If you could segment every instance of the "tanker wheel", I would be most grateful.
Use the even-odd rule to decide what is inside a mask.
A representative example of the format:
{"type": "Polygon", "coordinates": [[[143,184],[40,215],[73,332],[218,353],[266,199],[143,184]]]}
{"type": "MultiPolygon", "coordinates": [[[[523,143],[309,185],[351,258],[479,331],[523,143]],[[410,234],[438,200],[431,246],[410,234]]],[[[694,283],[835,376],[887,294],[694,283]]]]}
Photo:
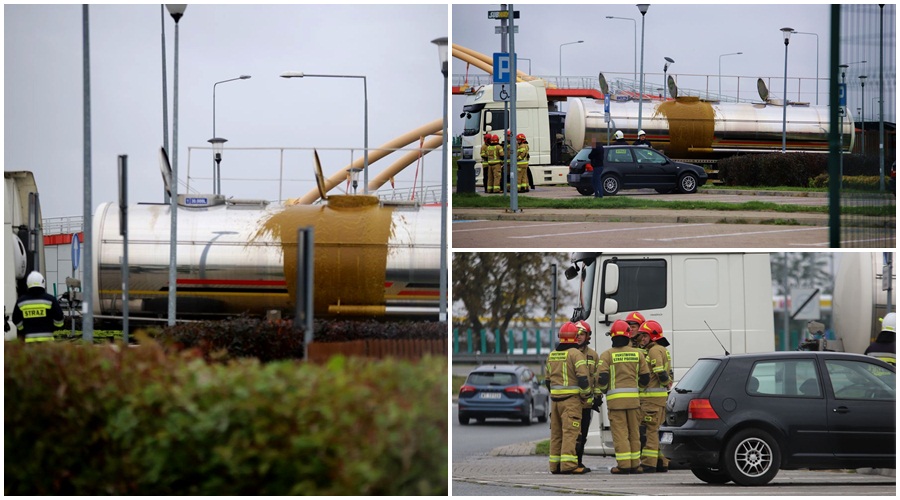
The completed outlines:
{"type": "Polygon", "coordinates": [[[614,195],[621,189],[619,178],[612,174],[607,174],[602,176],[601,182],[603,189],[605,195],[614,195]]]}
{"type": "Polygon", "coordinates": [[[594,194],[594,189],[591,187],[576,187],[577,190],[579,194],[586,196],[590,196],[594,194]]]}

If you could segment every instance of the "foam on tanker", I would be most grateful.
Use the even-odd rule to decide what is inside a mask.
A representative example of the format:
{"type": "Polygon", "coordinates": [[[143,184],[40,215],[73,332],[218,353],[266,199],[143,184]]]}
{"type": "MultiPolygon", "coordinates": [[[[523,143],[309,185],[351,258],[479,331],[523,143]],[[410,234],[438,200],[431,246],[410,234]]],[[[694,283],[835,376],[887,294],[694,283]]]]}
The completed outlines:
{"type": "Polygon", "coordinates": [[[253,239],[265,236],[281,243],[284,259],[284,274],[291,301],[295,301],[297,265],[297,233],[299,228],[314,226],[315,273],[314,278],[314,309],[318,315],[327,311],[330,305],[357,305],[366,306],[382,304],[384,295],[388,242],[391,232],[393,208],[380,207],[377,196],[330,196],[327,205],[319,206],[302,205],[288,206],[265,221],[253,239]]]}
{"type": "Polygon", "coordinates": [[[669,130],[669,144],[665,151],[669,157],[691,157],[687,154],[691,148],[711,149],[715,136],[715,111],[710,103],[701,101],[698,97],[692,96],[679,97],[674,101],[667,101],[657,106],[654,116],[663,115],[668,122],[669,130]]]}

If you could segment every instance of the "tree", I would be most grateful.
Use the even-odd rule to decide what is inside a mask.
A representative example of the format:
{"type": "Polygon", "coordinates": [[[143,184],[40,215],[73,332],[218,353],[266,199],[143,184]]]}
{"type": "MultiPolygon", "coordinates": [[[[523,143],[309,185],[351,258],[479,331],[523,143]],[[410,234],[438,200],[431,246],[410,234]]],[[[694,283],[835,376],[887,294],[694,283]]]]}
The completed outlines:
{"type": "MultiPolygon", "coordinates": [[[[495,332],[506,332],[515,318],[524,318],[522,326],[537,326],[536,315],[547,316],[552,315],[552,286],[551,265],[556,262],[559,275],[568,263],[569,257],[564,253],[460,253],[453,253],[452,272],[453,279],[452,290],[454,303],[461,302],[465,312],[464,328],[471,328],[474,334],[475,345],[480,345],[480,334],[486,329],[495,332]]],[[[558,303],[564,303],[573,299],[573,295],[565,286],[558,286],[558,303]]],[[[501,351],[507,350],[506,335],[500,333],[501,351]]]]}
{"type": "Polygon", "coordinates": [[[820,288],[822,294],[829,294],[833,292],[834,283],[832,254],[821,252],[793,252],[773,254],[771,260],[772,279],[778,294],[785,295],[784,280],[785,274],[788,279],[788,287],[793,288],[820,288]]]}

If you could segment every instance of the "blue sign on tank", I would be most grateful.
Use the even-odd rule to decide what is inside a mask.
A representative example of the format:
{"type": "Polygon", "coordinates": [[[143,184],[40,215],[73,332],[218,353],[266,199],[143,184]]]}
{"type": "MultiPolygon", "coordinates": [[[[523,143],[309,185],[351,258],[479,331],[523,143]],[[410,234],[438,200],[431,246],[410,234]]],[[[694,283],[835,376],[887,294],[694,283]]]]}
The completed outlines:
{"type": "Polygon", "coordinates": [[[204,205],[208,204],[208,198],[186,198],[185,200],[185,204],[188,205],[204,205]]]}

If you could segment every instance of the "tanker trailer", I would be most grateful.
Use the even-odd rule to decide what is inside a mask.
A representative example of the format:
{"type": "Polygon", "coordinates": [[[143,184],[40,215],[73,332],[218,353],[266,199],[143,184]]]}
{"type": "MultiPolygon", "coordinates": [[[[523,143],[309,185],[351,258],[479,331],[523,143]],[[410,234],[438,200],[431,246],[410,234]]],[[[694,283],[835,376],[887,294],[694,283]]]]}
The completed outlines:
{"type": "MultiPolygon", "coordinates": [[[[837,350],[862,354],[881,330],[881,319],[890,311],[896,312],[896,274],[892,270],[890,278],[891,295],[884,288],[886,253],[876,252],[840,253],[839,267],[834,285],[832,314],[835,337],[842,342],[834,347],[837,350]]],[[[892,262],[895,262],[894,255],[889,253],[892,262]]],[[[829,349],[833,345],[829,342],[829,349]]]]}
{"type": "MultiPolygon", "coordinates": [[[[375,196],[333,196],[321,205],[285,205],[260,201],[218,201],[202,207],[179,205],[177,229],[177,282],[176,305],[179,317],[225,316],[243,313],[262,314],[277,309],[291,317],[295,308],[298,228],[313,227],[314,253],[314,312],[315,316],[438,316],[440,257],[440,207],[381,204],[375,196]]],[[[169,275],[170,206],[166,204],[142,204],[128,207],[129,231],[129,315],[162,317],[167,314],[169,275]]],[[[123,312],[121,260],[124,241],[119,233],[119,211],[115,203],[100,204],[94,217],[95,314],[118,316],[123,312]]]]}
{"type": "MultiPolygon", "coordinates": [[[[782,151],[783,106],[766,103],[727,103],[704,101],[694,96],[686,96],[663,102],[644,100],[641,126],[654,147],[673,159],[690,161],[719,159],[739,153],[766,153],[782,151]]],[[[569,107],[566,115],[565,128],[566,141],[576,150],[592,146],[597,142],[606,143],[608,131],[610,136],[617,130],[627,131],[626,138],[638,129],[639,102],[635,100],[611,103],[610,110],[611,121],[609,132],[604,117],[603,101],[579,98],[568,100],[569,107]]],[[[829,115],[827,106],[812,106],[801,104],[790,104],[787,111],[786,134],[786,149],[795,152],[828,152],[829,115]]],[[[843,122],[842,151],[851,151],[854,139],[853,119],[848,113],[843,122]]]]}

